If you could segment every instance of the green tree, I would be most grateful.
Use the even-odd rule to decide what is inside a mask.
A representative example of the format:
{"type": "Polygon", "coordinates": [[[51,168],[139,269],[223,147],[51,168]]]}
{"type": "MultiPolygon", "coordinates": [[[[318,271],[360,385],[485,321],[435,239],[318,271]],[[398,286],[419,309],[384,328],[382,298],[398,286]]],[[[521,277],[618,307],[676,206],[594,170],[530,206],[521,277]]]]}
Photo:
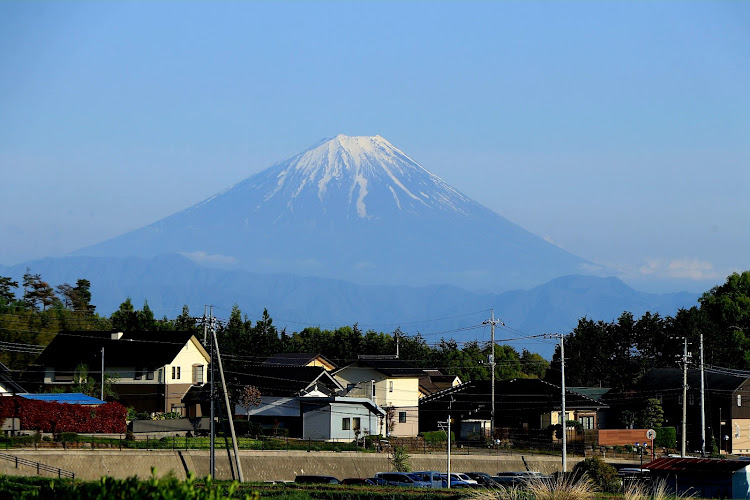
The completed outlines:
{"type": "Polygon", "coordinates": [[[537,353],[533,353],[526,349],[523,349],[520,360],[521,364],[521,370],[526,377],[531,378],[536,378],[540,379],[544,377],[549,366],[549,362],[544,357],[537,353]]]}
{"type": "Polygon", "coordinates": [[[745,271],[740,274],[734,273],[728,277],[723,285],[714,287],[699,299],[700,309],[708,321],[704,333],[705,351],[707,355],[707,363],[733,368],[744,369],[750,368],[750,304],[750,271],[745,271]]]}
{"type": "Polygon", "coordinates": [[[26,306],[33,310],[38,310],[40,303],[44,311],[59,300],[55,295],[54,291],[48,283],[42,280],[40,274],[32,274],[28,267],[23,277],[23,284],[24,294],[23,299],[26,306]]]}
{"type": "Polygon", "coordinates": [[[91,284],[89,280],[83,279],[77,279],[76,285],[73,289],[75,299],[73,303],[74,310],[88,314],[93,314],[96,308],[97,307],[91,304],[92,296],[90,290],[91,284]]]}
{"type": "MultiPolygon", "coordinates": [[[[74,375],[76,383],[72,388],[72,392],[79,392],[89,396],[99,398],[102,392],[101,387],[102,382],[101,375],[97,381],[90,373],[88,365],[84,364],[79,364],[75,369],[74,375]]],[[[118,379],[118,375],[104,372],[104,396],[107,397],[117,398],[117,394],[113,385],[118,379]]]]}
{"type": "Polygon", "coordinates": [[[636,424],[641,428],[660,428],[664,421],[664,412],[661,404],[659,400],[655,398],[651,398],[645,401],[644,406],[638,414],[636,418],[636,424]]]}
{"type": "Polygon", "coordinates": [[[4,303],[9,304],[13,303],[16,299],[14,292],[11,290],[18,287],[18,282],[13,280],[9,277],[4,277],[0,276],[0,303],[4,303]]]}
{"type": "Polygon", "coordinates": [[[137,329],[141,331],[156,331],[158,328],[157,321],[156,321],[152,310],[151,310],[147,300],[145,300],[142,310],[136,312],[137,329]]]}
{"type": "Polygon", "coordinates": [[[113,312],[110,318],[111,323],[114,330],[125,332],[133,331],[137,331],[138,327],[138,317],[131,300],[129,296],[119,307],[117,311],[113,312]]]}

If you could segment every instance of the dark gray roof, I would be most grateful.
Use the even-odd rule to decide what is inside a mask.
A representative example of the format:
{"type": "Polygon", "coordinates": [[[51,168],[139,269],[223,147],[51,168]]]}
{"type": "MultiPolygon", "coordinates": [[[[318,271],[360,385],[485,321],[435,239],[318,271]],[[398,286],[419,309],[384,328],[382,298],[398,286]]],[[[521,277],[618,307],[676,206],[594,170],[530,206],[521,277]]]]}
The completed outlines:
{"type": "Polygon", "coordinates": [[[424,375],[424,370],[413,366],[406,362],[400,359],[391,357],[385,357],[381,358],[377,357],[360,358],[356,362],[349,366],[357,365],[374,369],[389,377],[418,377],[424,375]]]}
{"type": "Polygon", "coordinates": [[[79,331],[60,333],[56,335],[35,362],[36,365],[53,367],[57,369],[72,369],[82,363],[97,367],[101,362],[101,351],[104,347],[105,367],[141,366],[145,368],[156,368],[170,363],[194,335],[190,332],[125,332],[120,339],[111,339],[112,332],[79,331]]]}
{"type": "MultiPolygon", "coordinates": [[[[683,370],[674,368],[657,368],[649,371],[642,377],[637,386],[638,392],[648,392],[681,389],[683,384],[683,370]]],[[[741,375],[735,375],[723,373],[719,373],[705,370],[705,386],[713,390],[727,391],[730,393],[738,388],[746,381],[748,377],[741,375]]],[[[688,387],[700,387],[700,370],[696,369],[689,369],[687,377],[688,387]]]]}
{"type": "Polygon", "coordinates": [[[302,391],[313,387],[317,384],[320,391],[331,394],[343,388],[323,367],[315,366],[285,366],[260,364],[262,365],[244,365],[241,372],[232,373],[230,384],[236,386],[244,386],[251,385],[257,387],[262,395],[289,396],[296,396],[302,391]]]}

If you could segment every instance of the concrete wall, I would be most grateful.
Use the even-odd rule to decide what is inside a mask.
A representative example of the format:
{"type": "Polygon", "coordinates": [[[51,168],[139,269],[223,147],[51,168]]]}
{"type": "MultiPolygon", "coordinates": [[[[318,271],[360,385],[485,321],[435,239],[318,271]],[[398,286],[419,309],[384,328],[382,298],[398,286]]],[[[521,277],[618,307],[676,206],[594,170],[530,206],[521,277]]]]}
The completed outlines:
{"type": "MultiPolygon", "coordinates": [[[[96,479],[106,475],[118,478],[124,478],[135,475],[146,478],[151,476],[151,467],[157,468],[157,475],[161,476],[173,471],[177,478],[186,478],[186,468],[200,478],[209,474],[209,452],[205,450],[175,451],[113,450],[9,450],[9,454],[72,471],[81,479],[96,479]]],[[[348,477],[371,477],[377,472],[385,472],[390,470],[387,453],[380,453],[277,451],[240,451],[246,481],[294,480],[297,474],[312,474],[331,475],[341,479],[348,477]]],[[[519,455],[452,455],[452,471],[477,471],[495,474],[500,471],[513,471],[526,470],[519,455]]],[[[411,455],[410,463],[414,470],[446,470],[446,455],[438,454],[418,455],[411,455]]],[[[542,456],[525,456],[530,468],[546,473],[556,471],[560,464],[560,457],[542,456]]],[[[231,479],[231,472],[227,451],[216,449],[216,477],[220,479],[231,479]]],[[[36,469],[22,466],[15,470],[14,463],[0,459],[0,474],[17,475],[36,475],[36,469]]],[[[569,468],[575,463],[576,459],[570,457],[569,468]]],[[[43,476],[56,476],[42,471],[43,476]]]]}

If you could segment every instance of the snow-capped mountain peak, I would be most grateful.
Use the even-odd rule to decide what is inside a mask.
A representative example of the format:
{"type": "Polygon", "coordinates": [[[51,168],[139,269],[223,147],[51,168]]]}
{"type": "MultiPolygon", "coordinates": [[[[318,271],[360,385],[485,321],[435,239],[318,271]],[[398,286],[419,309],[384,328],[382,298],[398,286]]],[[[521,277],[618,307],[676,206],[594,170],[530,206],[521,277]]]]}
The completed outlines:
{"type": "Polygon", "coordinates": [[[332,208],[331,204],[346,203],[345,209],[361,219],[380,217],[384,211],[403,210],[414,212],[431,209],[435,209],[466,214],[476,208],[475,203],[424,168],[381,136],[349,136],[341,134],[268,169],[273,172],[274,182],[272,187],[267,184],[270,176],[263,176],[263,183],[253,182],[254,189],[268,189],[263,198],[268,201],[282,197],[286,200],[287,209],[294,211],[298,201],[303,200],[308,204],[313,193],[325,210],[332,208]]]}

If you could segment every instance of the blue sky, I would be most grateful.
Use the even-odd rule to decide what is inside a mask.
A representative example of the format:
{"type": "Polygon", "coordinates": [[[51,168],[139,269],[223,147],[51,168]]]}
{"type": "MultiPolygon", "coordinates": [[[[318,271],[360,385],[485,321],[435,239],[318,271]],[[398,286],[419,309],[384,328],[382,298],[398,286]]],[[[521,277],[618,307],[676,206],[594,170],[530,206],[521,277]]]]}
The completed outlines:
{"type": "Polygon", "coordinates": [[[338,134],[383,136],[435,174],[498,213],[578,255],[618,270],[618,275],[641,290],[703,290],[723,280],[729,272],[748,269],[750,196],[750,2],[329,2],[81,2],[0,2],[0,263],[9,264],[64,253],[147,224],[193,204],[321,140],[338,134]]]}

